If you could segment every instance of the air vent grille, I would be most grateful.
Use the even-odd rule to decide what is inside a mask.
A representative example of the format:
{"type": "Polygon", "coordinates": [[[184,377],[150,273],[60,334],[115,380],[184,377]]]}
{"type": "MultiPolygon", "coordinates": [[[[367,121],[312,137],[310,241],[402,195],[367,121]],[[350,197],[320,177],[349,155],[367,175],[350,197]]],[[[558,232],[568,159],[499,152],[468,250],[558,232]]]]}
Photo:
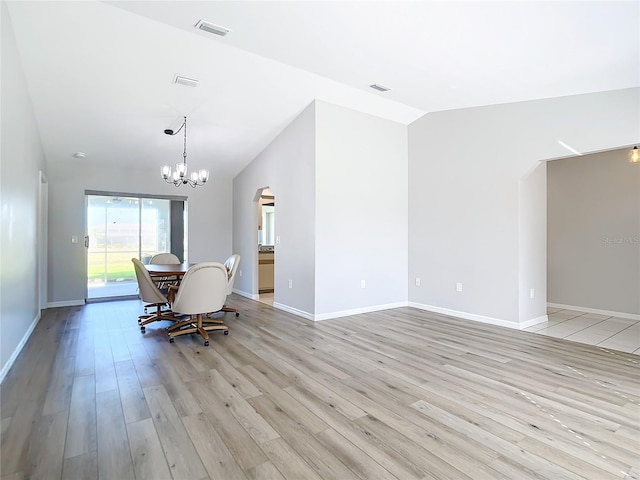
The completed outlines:
{"type": "Polygon", "coordinates": [[[226,36],[231,30],[227,28],[220,26],[201,20],[194,26],[197,28],[204,31],[217,35],[222,36],[226,36]]]}
{"type": "Polygon", "coordinates": [[[376,90],[381,92],[385,92],[390,90],[392,89],[381,84],[376,84],[378,83],[370,85],[370,88],[372,88],[376,90]]]}
{"type": "Polygon", "coordinates": [[[174,82],[173,83],[187,86],[194,87],[198,86],[199,82],[199,80],[186,77],[178,75],[177,74],[174,78],[174,82]]]}

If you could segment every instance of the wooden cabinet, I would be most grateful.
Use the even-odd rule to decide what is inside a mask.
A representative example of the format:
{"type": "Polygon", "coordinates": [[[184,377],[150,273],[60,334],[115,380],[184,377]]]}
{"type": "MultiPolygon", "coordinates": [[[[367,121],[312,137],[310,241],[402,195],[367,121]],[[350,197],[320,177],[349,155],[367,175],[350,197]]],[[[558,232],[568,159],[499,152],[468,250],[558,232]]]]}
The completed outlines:
{"type": "Polygon", "coordinates": [[[274,291],[274,252],[259,252],[258,259],[259,264],[258,267],[258,285],[259,293],[266,293],[274,291]]]}

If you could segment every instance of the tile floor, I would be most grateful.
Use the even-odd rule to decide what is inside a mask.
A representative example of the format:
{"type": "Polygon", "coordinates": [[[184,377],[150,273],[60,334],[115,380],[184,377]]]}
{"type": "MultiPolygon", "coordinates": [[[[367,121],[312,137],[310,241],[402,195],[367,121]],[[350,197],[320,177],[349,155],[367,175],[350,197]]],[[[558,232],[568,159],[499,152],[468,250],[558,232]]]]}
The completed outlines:
{"type": "Polygon", "coordinates": [[[264,303],[269,305],[273,305],[274,299],[274,293],[261,293],[258,300],[259,302],[264,303]]]}
{"type": "Polygon", "coordinates": [[[528,331],[587,344],[600,346],[606,348],[640,355],[640,321],[635,320],[557,308],[548,308],[548,322],[535,325],[526,329],[528,331]]]}

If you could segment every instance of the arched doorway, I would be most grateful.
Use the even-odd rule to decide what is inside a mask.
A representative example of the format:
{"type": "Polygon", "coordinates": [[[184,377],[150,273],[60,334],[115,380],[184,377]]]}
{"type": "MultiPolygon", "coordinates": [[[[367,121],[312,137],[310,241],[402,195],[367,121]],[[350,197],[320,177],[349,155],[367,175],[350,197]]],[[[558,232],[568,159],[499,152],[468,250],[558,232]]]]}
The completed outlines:
{"type": "Polygon", "coordinates": [[[275,284],[274,280],[275,274],[275,246],[277,242],[275,231],[275,196],[273,191],[268,187],[261,189],[258,201],[258,266],[257,271],[259,300],[264,303],[273,304],[275,292],[275,284]]]}

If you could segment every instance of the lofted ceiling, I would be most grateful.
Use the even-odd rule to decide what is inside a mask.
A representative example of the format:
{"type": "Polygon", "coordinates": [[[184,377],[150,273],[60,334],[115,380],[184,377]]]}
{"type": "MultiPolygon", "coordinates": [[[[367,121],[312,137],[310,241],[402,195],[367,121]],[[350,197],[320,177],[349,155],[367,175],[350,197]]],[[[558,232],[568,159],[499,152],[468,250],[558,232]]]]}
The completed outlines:
{"type": "Polygon", "coordinates": [[[188,115],[188,165],[210,168],[212,175],[235,176],[299,113],[316,98],[407,124],[430,112],[635,87],[640,87],[640,2],[590,1],[467,2],[337,1],[113,1],[23,1],[7,3],[48,162],[73,161],[146,169],[181,160],[182,136],[164,136],[164,129],[179,127],[182,116],[188,115]],[[231,29],[225,38],[198,30],[194,26],[200,19],[231,29]],[[196,88],[172,84],[176,74],[200,80],[196,88]],[[392,90],[382,93],[368,87],[376,82],[392,90]],[[71,158],[78,150],[87,153],[86,159],[71,158]]]}

